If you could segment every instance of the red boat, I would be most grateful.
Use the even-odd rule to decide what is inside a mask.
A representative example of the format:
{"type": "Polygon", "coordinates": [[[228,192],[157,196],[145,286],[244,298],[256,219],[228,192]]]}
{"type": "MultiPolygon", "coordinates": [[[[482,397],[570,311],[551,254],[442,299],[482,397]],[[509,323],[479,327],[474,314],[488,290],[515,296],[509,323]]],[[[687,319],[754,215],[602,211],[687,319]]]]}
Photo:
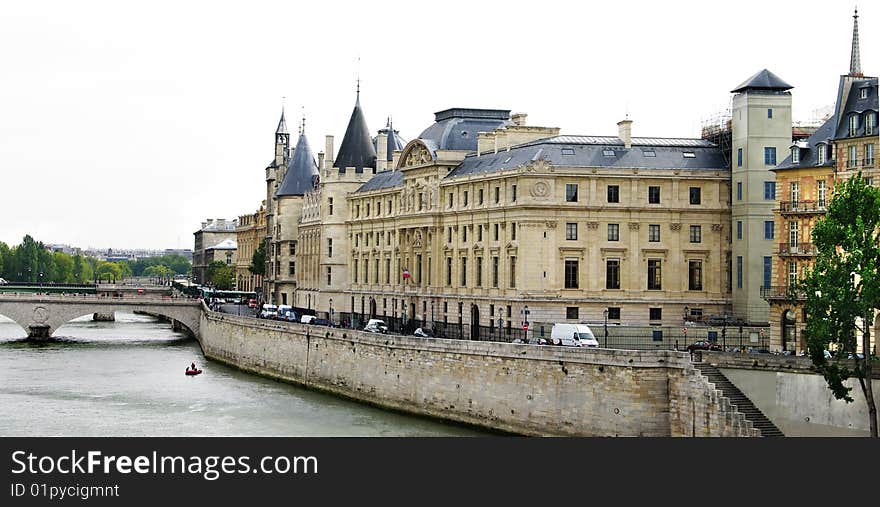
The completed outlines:
{"type": "Polygon", "coordinates": [[[187,369],[185,373],[185,374],[190,376],[197,375],[202,373],[202,370],[200,369],[193,370],[187,369]]]}

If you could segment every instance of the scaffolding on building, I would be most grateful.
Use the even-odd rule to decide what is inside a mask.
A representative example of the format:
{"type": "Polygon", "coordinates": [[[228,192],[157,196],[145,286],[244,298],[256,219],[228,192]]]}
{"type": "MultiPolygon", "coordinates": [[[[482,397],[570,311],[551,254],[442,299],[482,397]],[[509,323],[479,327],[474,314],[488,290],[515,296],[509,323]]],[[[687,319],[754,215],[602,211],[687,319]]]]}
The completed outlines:
{"type": "Polygon", "coordinates": [[[727,168],[731,168],[732,148],[732,111],[731,106],[729,103],[727,107],[719,110],[709,116],[704,118],[701,123],[701,138],[710,142],[718,146],[724,158],[727,168]]]}

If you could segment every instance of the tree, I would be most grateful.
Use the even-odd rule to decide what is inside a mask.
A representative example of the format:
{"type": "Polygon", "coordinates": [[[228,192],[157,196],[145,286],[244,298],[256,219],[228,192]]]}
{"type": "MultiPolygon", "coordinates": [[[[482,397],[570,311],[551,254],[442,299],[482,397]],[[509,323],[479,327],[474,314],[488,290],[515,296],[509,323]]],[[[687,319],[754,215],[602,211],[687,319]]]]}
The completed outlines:
{"type": "Polygon", "coordinates": [[[102,280],[112,281],[114,282],[122,279],[122,272],[118,263],[102,261],[98,265],[97,269],[95,272],[99,281],[102,280]]]}
{"type": "Polygon", "coordinates": [[[231,290],[234,280],[234,272],[232,267],[221,261],[213,261],[206,267],[206,280],[210,283],[217,289],[224,290],[231,290]]]}
{"type": "Polygon", "coordinates": [[[867,404],[871,437],[878,437],[877,415],[872,386],[872,357],[876,352],[871,349],[871,332],[880,303],[880,203],[880,189],[867,185],[860,172],[857,176],[837,185],[825,217],[819,220],[813,228],[812,239],[817,251],[815,262],[796,289],[805,296],[806,324],[804,332],[812,362],[824,377],[835,398],[853,402],[850,388],[843,383],[850,378],[857,378],[867,404]],[[830,360],[824,356],[830,344],[835,351],[834,359],[830,360]],[[862,359],[856,354],[858,337],[861,337],[862,359]],[[846,361],[851,354],[853,362],[846,361]]]}
{"type": "Polygon", "coordinates": [[[253,252],[251,263],[248,268],[251,273],[262,276],[264,275],[265,267],[265,254],[266,240],[265,238],[260,243],[258,248],[253,252]]]}
{"type": "Polygon", "coordinates": [[[51,281],[58,283],[74,283],[74,262],[73,257],[62,252],[55,252],[52,260],[54,267],[51,271],[52,275],[51,281]]]}

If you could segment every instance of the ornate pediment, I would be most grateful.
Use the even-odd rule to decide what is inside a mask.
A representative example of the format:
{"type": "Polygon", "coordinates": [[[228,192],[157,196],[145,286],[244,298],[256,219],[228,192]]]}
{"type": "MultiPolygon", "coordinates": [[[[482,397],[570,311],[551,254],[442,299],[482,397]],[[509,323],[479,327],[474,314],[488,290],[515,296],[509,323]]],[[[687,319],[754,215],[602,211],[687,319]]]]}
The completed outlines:
{"type": "Polygon", "coordinates": [[[527,172],[546,172],[551,166],[550,162],[544,158],[538,158],[540,159],[531,161],[524,166],[527,172]]]}
{"type": "Polygon", "coordinates": [[[431,162],[435,159],[429,149],[421,143],[415,142],[410,145],[404,152],[401,157],[399,167],[410,167],[423,165],[431,162]]]}

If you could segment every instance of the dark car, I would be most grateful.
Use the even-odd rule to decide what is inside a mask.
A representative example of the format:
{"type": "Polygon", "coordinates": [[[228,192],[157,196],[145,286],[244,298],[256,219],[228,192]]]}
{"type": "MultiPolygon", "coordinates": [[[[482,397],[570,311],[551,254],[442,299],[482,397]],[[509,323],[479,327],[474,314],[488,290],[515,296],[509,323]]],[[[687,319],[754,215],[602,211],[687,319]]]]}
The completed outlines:
{"type": "Polygon", "coordinates": [[[687,346],[687,351],[690,352],[697,350],[722,351],[722,347],[716,343],[712,343],[707,341],[701,340],[687,346]]]}
{"type": "Polygon", "coordinates": [[[335,326],[332,322],[327,319],[317,318],[311,320],[310,324],[313,325],[317,325],[331,327],[335,327],[335,326]]]}

